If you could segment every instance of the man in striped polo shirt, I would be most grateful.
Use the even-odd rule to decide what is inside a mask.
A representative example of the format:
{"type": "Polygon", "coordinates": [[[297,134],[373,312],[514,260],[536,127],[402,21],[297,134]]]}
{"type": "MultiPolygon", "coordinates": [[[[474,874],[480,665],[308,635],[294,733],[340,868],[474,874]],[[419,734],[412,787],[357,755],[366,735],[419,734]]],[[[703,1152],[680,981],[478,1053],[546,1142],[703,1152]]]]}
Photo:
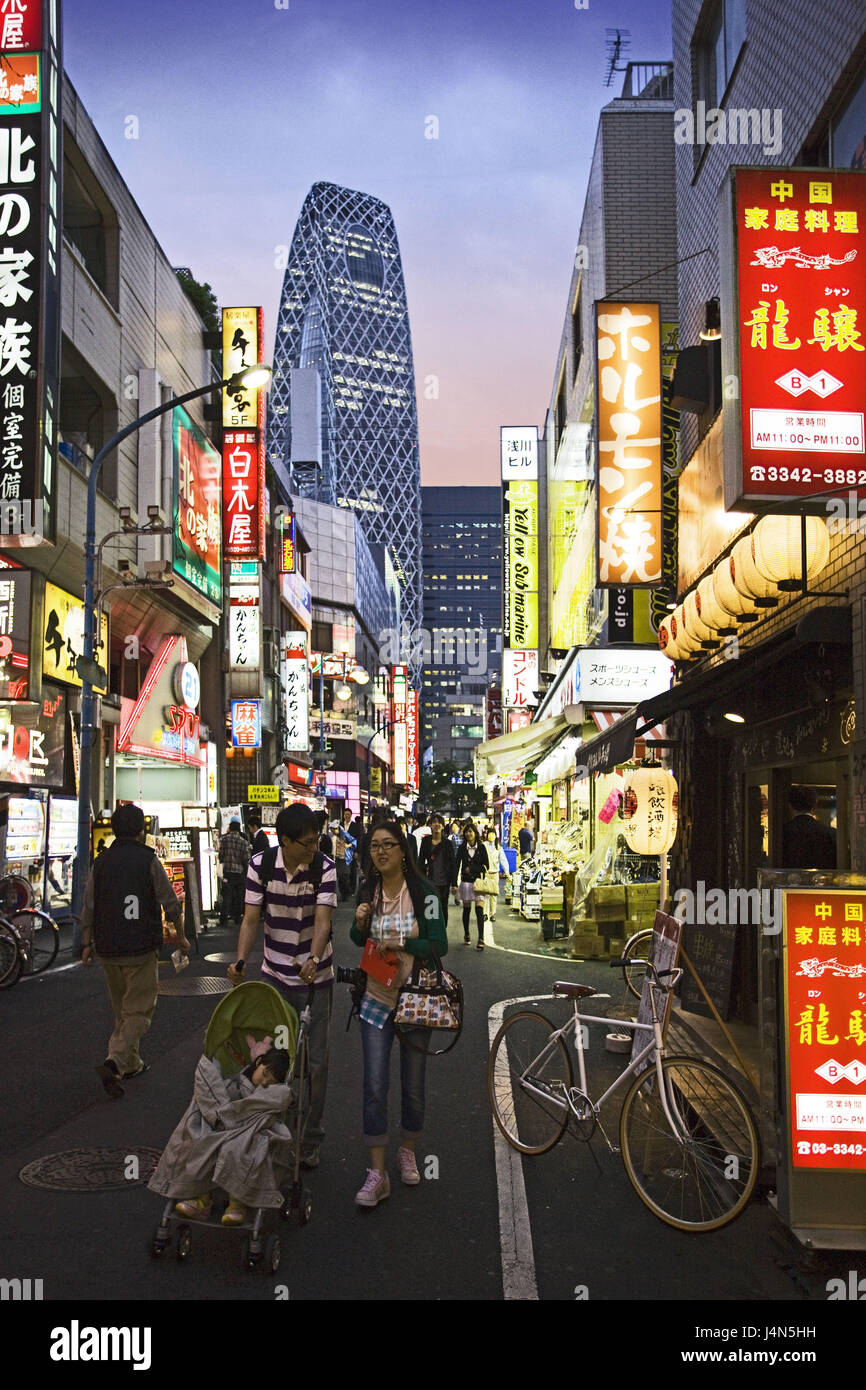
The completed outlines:
{"type": "Polygon", "coordinates": [[[308,986],[313,986],[309,1039],[310,1097],[301,1161],[306,1168],[318,1166],[327,1083],[329,1034],[334,978],[331,938],[331,912],[337,904],[337,881],[334,860],[321,855],[321,880],[316,891],[312,864],[318,850],[319,832],[318,818],[305,804],[296,803],[279,810],[275,827],[279,844],[273,874],[265,888],[260,877],[263,854],[253,855],[247,872],[244,916],[238,937],[238,960],[227,972],[234,985],[244,980],[244,965],[256,941],[264,902],[264,947],[263,980],[277,989],[300,1014],[306,1003],[308,986]]]}

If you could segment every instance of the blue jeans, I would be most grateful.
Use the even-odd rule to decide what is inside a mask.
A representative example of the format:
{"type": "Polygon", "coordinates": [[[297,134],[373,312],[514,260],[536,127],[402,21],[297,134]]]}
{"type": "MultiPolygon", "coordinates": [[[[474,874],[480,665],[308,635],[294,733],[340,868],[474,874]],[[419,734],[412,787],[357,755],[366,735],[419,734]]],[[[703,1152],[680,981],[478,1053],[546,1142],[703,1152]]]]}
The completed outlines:
{"type": "MultiPolygon", "coordinates": [[[[380,1029],[362,1020],[360,1025],[364,1060],[364,1086],[363,1111],[364,1143],[369,1147],[386,1145],[388,1137],[387,1104],[390,1076],[390,1058],[395,1035],[393,1024],[389,1021],[380,1029]]],[[[425,1074],[430,1031],[427,1027],[409,1030],[412,1046],[400,1038],[401,1106],[402,1140],[416,1140],[423,1130],[425,1098],[425,1074]],[[425,1051],[417,1050],[422,1045],[425,1051]]]]}

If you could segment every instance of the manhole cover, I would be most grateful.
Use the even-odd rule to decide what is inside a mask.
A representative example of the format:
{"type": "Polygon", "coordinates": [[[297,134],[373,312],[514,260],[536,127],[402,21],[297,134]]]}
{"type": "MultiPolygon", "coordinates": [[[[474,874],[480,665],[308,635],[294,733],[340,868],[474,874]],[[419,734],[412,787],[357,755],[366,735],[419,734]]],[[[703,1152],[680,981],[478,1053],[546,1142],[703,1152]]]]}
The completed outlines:
{"type": "Polygon", "coordinates": [[[26,1165],[19,1173],[20,1180],[26,1185],[37,1188],[67,1191],[105,1191],[146,1183],[155,1170],[162,1151],[150,1148],[130,1147],[126,1149],[78,1149],[46,1155],[26,1165]]]}
{"type": "Polygon", "coordinates": [[[233,984],[226,978],[204,976],[198,977],[187,977],[182,975],[158,981],[158,995],[188,996],[208,994],[224,994],[231,991],[233,984]]]}
{"type": "MultiPolygon", "coordinates": [[[[203,959],[208,962],[219,963],[231,963],[237,960],[237,951],[232,952],[219,952],[205,955],[203,959]]],[[[254,953],[247,959],[247,963],[257,963],[264,958],[259,954],[254,953]]]]}

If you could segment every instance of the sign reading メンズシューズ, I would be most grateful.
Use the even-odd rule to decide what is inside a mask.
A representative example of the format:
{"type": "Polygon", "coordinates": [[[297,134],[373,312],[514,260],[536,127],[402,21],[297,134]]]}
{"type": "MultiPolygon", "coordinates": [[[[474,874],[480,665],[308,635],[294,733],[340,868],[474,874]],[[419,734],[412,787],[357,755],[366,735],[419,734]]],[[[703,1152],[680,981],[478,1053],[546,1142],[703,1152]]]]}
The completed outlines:
{"type": "Polygon", "coordinates": [[[60,213],[62,201],[61,134],[62,82],[60,0],[7,0],[0,9],[0,307],[0,530],[5,546],[30,546],[54,539],[58,434],[60,334],[60,213]]]}
{"type": "MultiPolygon", "coordinates": [[[[866,495],[866,203],[866,171],[853,169],[755,168],[732,168],[720,193],[722,265],[723,440],[726,508],[761,510],[761,506],[791,498],[799,503],[834,490],[866,495]]],[[[825,511],[824,500],[814,508],[825,511]]]]}

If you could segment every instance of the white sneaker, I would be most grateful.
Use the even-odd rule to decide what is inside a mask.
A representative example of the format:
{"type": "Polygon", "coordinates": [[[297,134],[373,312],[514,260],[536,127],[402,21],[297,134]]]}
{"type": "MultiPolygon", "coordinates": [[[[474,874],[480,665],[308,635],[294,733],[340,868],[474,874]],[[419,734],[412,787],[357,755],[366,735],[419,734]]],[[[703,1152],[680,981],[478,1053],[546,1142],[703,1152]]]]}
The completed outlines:
{"type": "Polygon", "coordinates": [[[365,1183],[356,1195],[355,1202],[357,1206],[373,1208],[390,1195],[390,1182],[387,1174],[368,1168],[365,1183]]]}

